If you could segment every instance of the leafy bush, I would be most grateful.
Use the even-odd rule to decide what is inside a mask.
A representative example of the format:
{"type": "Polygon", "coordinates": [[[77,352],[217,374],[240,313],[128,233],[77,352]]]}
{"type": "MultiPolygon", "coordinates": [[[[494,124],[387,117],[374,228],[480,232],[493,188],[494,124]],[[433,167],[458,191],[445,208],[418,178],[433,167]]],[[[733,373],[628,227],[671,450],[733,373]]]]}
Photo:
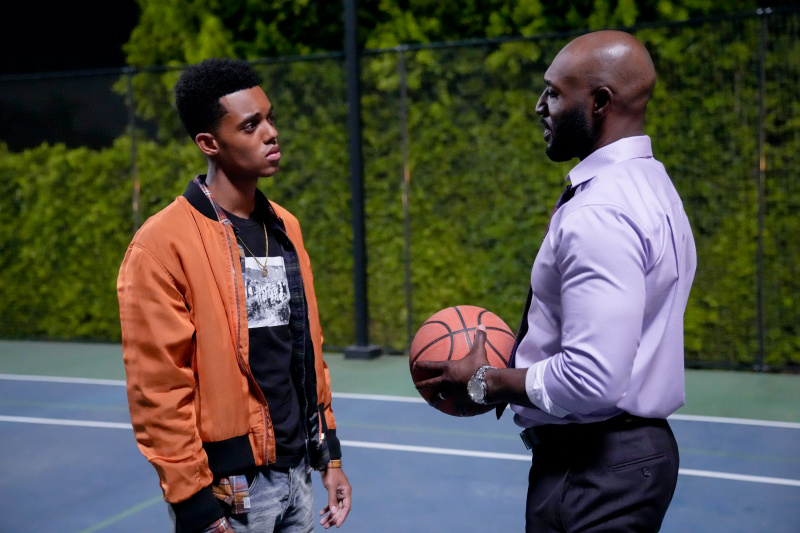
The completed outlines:
{"type": "MultiPolygon", "coordinates": [[[[759,349],[759,278],[762,290],[766,364],[790,369],[800,363],[800,266],[799,182],[800,106],[794,97],[800,77],[800,45],[795,38],[796,15],[772,23],[767,60],[765,147],[766,188],[762,210],[759,206],[758,20],[743,19],[723,24],[641,30],[638,35],[652,51],[660,77],[646,124],[657,158],[663,161],[683,198],[697,240],[699,267],[686,315],[686,360],[710,364],[753,365],[759,349]],[[764,222],[759,245],[759,216],[764,222]]],[[[490,308],[516,329],[527,291],[529,275],[553,203],[572,164],[555,164],[546,159],[534,109],[545,68],[565,39],[406,52],[407,108],[412,331],[434,312],[449,305],[470,304],[490,308]]],[[[114,280],[133,229],[132,196],[134,172],[141,181],[140,211],[143,220],[169,203],[206,164],[197,149],[171,122],[154,142],[138,135],[136,167],[130,164],[130,138],[121,136],[111,147],[98,151],[44,145],[17,154],[0,145],[0,231],[1,335],[120,339],[114,280]]],[[[266,195],[298,215],[312,260],[326,345],[344,346],[353,342],[352,267],[344,69],[339,59],[260,65],[266,91],[276,108],[284,156],[282,172],[260,184],[266,195]]],[[[403,170],[399,54],[391,52],[363,59],[363,108],[370,330],[370,340],[394,350],[404,350],[408,342],[404,247],[403,170]]],[[[169,116],[164,91],[167,75],[148,75],[158,89],[148,117],[169,116]]]]}

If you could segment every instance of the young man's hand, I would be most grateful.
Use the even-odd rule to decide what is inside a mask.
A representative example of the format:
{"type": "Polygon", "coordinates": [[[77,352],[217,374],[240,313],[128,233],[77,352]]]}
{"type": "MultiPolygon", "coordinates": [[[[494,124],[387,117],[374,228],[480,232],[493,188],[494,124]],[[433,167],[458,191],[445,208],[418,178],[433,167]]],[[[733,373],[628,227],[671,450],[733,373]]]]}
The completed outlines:
{"type": "Polygon", "coordinates": [[[338,528],[343,524],[351,509],[351,487],[346,476],[341,468],[328,468],[324,471],[321,471],[322,482],[328,492],[328,505],[318,513],[323,517],[320,522],[323,526],[327,529],[334,525],[338,528]]]}

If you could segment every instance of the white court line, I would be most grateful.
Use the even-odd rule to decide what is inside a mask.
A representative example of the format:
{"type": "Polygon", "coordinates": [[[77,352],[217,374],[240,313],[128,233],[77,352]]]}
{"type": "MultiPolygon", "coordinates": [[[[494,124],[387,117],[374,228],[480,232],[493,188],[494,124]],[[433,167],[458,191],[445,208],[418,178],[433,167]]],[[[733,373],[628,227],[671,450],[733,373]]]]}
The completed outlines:
{"type": "Polygon", "coordinates": [[[402,445],[357,441],[341,440],[340,445],[347,447],[353,447],[406,452],[434,454],[467,457],[524,461],[530,462],[532,456],[528,455],[488,452],[458,449],[440,448],[421,446],[402,445]]]}
{"type": "Polygon", "coordinates": [[[671,420],[698,421],[698,422],[719,423],[747,425],[773,427],[793,429],[800,429],[800,423],[763,420],[720,417],[693,415],[674,414],[667,417],[671,420]]]}
{"type": "MultiPolygon", "coordinates": [[[[693,415],[673,414],[668,419],[686,421],[746,425],[792,429],[800,429],[800,423],[751,419],[693,415]]],[[[120,386],[125,386],[125,380],[119,380],[64,377],[30,375],[0,374],[0,380],[32,381],[47,382],[120,386]]],[[[425,403],[425,400],[419,397],[413,397],[370,394],[333,392],[332,396],[336,398],[375,401],[382,401],[412,403],[425,403]]]]}
{"type": "MultiPolygon", "coordinates": [[[[340,445],[345,446],[385,450],[458,456],[531,462],[531,455],[486,452],[467,450],[425,447],[419,446],[400,445],[343,440],[340,445]]],[[[736,474],[692,469],[679,469],[679,474],[692,476],[761,483],[800,487],[800,480],[736,474]]]]}
{"type": "MultiPolygon", "coordinates": [[[[674,414],[668,417],[670,420],[677,420],[712,423],[720,423],[784,428],[793,429],[800,429],[800,423],[764,420],[693,415],[674,414]]],[[[426,403],[423,398],[352,393],[337,393],[332,393],[333,398],[340,398],[360,400],[387,401],[417,403],[426,403]]]]}
{"type": "Polygon", "coordinates": [[[352,393],[333,392],[332,395],[335,398],[362,400],[399,402],[412,403],[426,403],[424,399],[420,397],[397,396],[387,395],[352,393]]]}
{"type": "Polygon", "coordinates": [[[54,376],[28,375],[4,374],[0,374],[0,380],[30,381],[39,382],[51,382],[77,384],[105,385],[118,386],[125,386],[126,382],[122,380],[100,379],[88,378],[62,377],[54,376]]]}
{"type": "MultiPolygon", "coordinates": [[[[531,462],[531,455],[489,452],[470,450],[403,445],[358,441],[342,440],[341,445],[347,447],[353,447],[382,450],[433,454],[488,459],[509,460],[531,462]]],[[[12,422],[51,425],[62,425],[69,426],[132,430],[131,424],[77,420],[7,416],[0,415],[0,422],[12,422]]],[[[800,480],[736,474],[701,470],[685,469],[679,469],[679,474],[692,476],[779,485],[800,487],[800,480]]]]}
{"type": "Polygon", "coordinates": [[[800,487],[800,480],[757,476],[744,475],[710,471],[689,469],[679,469],[679,474],[691,476],[714,478],[720,479],[760,483],[800,487]]]}
{"type": "Polygon", "coordinates": [[[123,429],[132,430],[132,425],[129,423],[122,423],[104,422],[80,420],[59,419],[28,417],[8,416],[0,415],[0,422],[12,422],[36,424],[87,427],[115,429],[123,429]]]}

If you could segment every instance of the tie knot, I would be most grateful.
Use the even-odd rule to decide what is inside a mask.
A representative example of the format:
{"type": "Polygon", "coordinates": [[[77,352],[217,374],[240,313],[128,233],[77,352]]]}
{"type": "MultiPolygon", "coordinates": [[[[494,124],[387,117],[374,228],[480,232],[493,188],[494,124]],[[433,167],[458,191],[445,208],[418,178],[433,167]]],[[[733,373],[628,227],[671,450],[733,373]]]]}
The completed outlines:
{"type": "Polygon", "coordinates": [[[577,187],[574,187],[569,183],[562,192],[558,199],[556,203],[556,209],[560,207],[568,201],[573,197],[576,191],[577,187]]]}

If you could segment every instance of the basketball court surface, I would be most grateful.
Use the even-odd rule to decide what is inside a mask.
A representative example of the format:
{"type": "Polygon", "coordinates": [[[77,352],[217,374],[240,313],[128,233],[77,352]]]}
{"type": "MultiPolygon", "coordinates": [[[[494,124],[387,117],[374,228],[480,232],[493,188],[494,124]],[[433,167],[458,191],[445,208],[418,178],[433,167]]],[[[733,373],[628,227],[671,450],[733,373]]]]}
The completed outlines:
{"type": "MultiPolygon", "coordinates": [[[[170,531],[170,523],[153,468],[145,461],[136,447],[128,416],[119,345],[0,341],[0,531],[33,533],[148,532],[170,531]]],[[[531,457],[519,438],[509,412],[498,422],[492,413],[465,419],[446,416],[423,403],[412,386],[405,356],[384,356],[372,361],[351,361],[334,354],[326,355],[331,371],[338,431],[343,447],[343,465],[353,487],[353,510],[340,531],[355,533],[523,532],[527,475],[531,457]]],[[[676,494],[661,531],[671,533],[723,533],[744,532],[797,533],[800,529],[800,376],[703,371],[687,371],[687,405],[669,420],[681,449],[681,469],[676,494]]],[[[323,508],[326,494],[315,472],[316,509],[323,508]]]]}

